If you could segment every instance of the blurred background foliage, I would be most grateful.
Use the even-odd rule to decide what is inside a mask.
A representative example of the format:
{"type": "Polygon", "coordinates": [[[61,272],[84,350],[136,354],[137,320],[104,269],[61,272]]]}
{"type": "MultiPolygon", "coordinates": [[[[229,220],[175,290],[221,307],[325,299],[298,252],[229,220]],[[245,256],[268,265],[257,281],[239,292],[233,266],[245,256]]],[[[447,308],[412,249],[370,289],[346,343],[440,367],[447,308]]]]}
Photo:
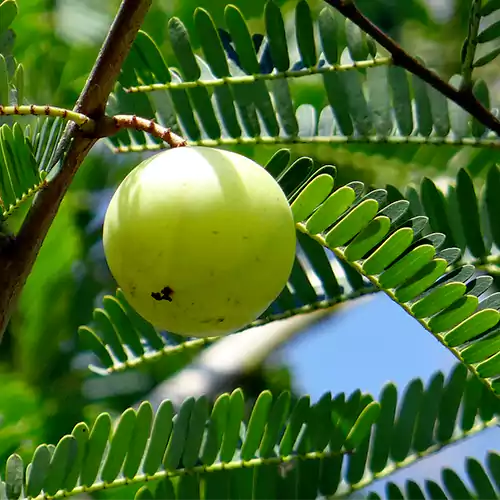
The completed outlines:
{"type": "MultiPolygon", "coordinates": [[[[135,154],[119,156],[114,155],[101,143],[93,151],[79,172],[60,210],[24,290],[19,306],[0,351],[0,458],[3,462],[10,453],[17,451],[27,459],[40,442],[52,443],[71,430],[76,421],[93,419],[100,411],[120,412],[126,407],[147,398],[150,390],[191,362],[187,355],[166,363],[160,360],[153,369],[101,378],[87,371],[88,358],[78,352],[77,327],[90,321],[92,308],[99,305],[103,295],[114,291],[114,285],[104,260],[101,243],[101,225],[106,206],[116,185],[141,157],[135,154]]],[[[15,57],[26,69],[26,101],[71,108],[80,92],[119,4],[119,0],[23,0],[19,2],[20,11],[13,26],[17,34],[15,57]]],[[[422,57],[447,77],[459,70],[460,47],[466,34],[469,0],[437,0],[434,4],[418,0],[357,0],[360,9],[413,53],[422,57]]],[[[401,186],[408,181],[403,159],[388,161],[336,146],[302,147],[293,150],[296,155],[307,154],[320,163],[338,164],[341,183],[354,179],[378,185],[388,182],[401,186]]],[[[219,27],[224,27],[223,11],[227,3],[221,0],[155,0],[143,28],[158,43],[170,63],[171,54],[166,31],[168,19],[177,15],[194,34],[192,15],[196,7],[203,7],[210,11],[219,27]]],[[[285,360],[278,359],[272,367],[258,359],[247,372],[225,383],[224,391],[241,385],[249,397],[266,387],[276,390],[296,387],[285,360]]],[[[247,18],[254,33],[263,32],[262,14],[265,0],[234,0],[247,18]]],[[[301,79],[294,83],[294,92],[308,102],[321,104],[324,99],[321,85],[301,79]]],[[[241,151],[264,162],[277,148],[248,148],[241,151]]],[[[296,1],[280,0],[278,4],[292,16],[296,1]]],[[[496,67],[493,63],[482,76],[492,83],[496,67]]],[[[311,6],[316,14],[324,5],[321,0],[309,0],[311,6]]],[[[293,23],[289,23],[290,42],[294,43],[293,23]]],[[[17,225],[23,214],[18,214],[9,224],[17,225]]]]}

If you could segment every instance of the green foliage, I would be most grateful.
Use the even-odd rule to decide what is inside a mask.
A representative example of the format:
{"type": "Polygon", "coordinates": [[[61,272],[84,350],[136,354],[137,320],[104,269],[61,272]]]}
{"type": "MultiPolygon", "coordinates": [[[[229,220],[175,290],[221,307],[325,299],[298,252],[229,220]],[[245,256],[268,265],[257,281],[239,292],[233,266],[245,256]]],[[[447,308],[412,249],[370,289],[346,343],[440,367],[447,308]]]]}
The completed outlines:
{"type": "MultiPolygon", "coordinates": [[[[142,483],[163,478],[178,478],[181,482],[195,474],[208,482],[225,470],[231,471],[232,481],[247,473],[261,475],[260,469],[269,469],[270,479],[277,480],[280,466],[290,463],[302,470],[312,464],[316,468],[323,464],[323,483],[328,480],[329,469],[347,453],[352,453],[367,439],[380,411],[380,405],[357,392],[346,398],[343,393],[333,399],[329,393],[314,405],[310,404],[309,397],[305,396],[292,404],[290,393],[283,392],[274,400],[269,392],[262,392],[246,417],[244,394],[239,389],[230,394],[225,393],[216,400],[210,411],[206,397],[186,399],[176,414],[170,401],[164,400],[155,413],[149,402],[143,402],[137,410],[130,408],[123,412],[113,427],[109,413],[100,414],[90,429],[81,422],[53,448],[43,444],[37,448],[27,469],[25,479],[23,460],[17,455],[11,455],[7,461],[5,483],[8,499],[17,500],[21,494],[38,498],[43,494],[58,497],[119,487],[127,483],[142,483]]],[[[234,486],[242,491],[250,485],[245,482],[234,486]]]]}
{"type": "MultiPolygon", "coordinates": [[[[6,486],[9,491],[24,492],[29,496],[39,497],[43,492],[58,497],[119,487],[125,484],[153,482],[157,497],[164,488],[175,488],[177,498],[193,498],[182,492],[182,481],[192,481],[195,490],[216,488],[220,499],[253,494],[262,487],[270,493],[285,487],[289,498],[298,498],[302,489],[312,494],[330,495],[355,491],[446,446],[498,423],[499,401],[474,377],[469,377],[463,365],[457,365],[446,382],[441,372],[436,373],[425,386],[420,379],[412,380],[399,399],[395,384],[389,383],[383,388],[378,403],[357,391],[350,396],[326,394],[312,406],[307,395],[293,402],[288,391],[273,398],[268,391],[261,393],[251,409],[245,411],[243,393],[239,390],[221,395],[210,408],[205,397],[186,399],[176,414],[170,401],[164,401],[155,412],[146,401],[136,410],[129,408],[118,417],[113,427],[109,413],[101,413],[90,428],[81,422],[54,447],[38,446],[28,467],[27,480],[23,479],[23,463],[17,455],[12,455],[7,462],[6,486]]],[[[9,498],[17,499],[19,494],[12,494],[9,498]]],[[[143,488],[137,495],[145,495],[143,488]]]]}
{"type": "MultiPolygon", "coordinates": [[[[232,6],[226,7],[225,14],[228,31],[218,30],[208,12],[198,8],[193,15],[201,47],[198,54],[189,42],[190,34],[179,19],[170,22],[170,43],[178,65],[169,67],[154,40],[144,32],[140,33],[125,65],[110,106],[110,111],[128,112],[151,118],[183,135],[193,144],[238,146],[243,145],[287,144],[344,145],[349,151],[384,157],[427,166],[431,164],[440,169],[459,152],[458,145],[480,147],[481,151],[469,151],[471,156],[481,155],[482,166],[491,165],[494,160],[490,147],[496,147],[496,137],[476,124],[468,114],[416,77],[391,64],[391,59],[381,56],[372,40],[329,7],[324,7],[316,18],[312,18],[306,2],[299,2],[296,7],[295,24],[297,51],[290,49],[283,27],[283,16],[274,2],[269,1],[265,9],[265,30],[262,41],[259,34],[252,36],[239,10],[232,6]],[[439,156],[432,154],[429,148],[435,144],[446,145],[439,156]],[[316,90],[305,95],[298,91],[299,85],[316,90]]],[[[121,152],[152,150],[164,147],[159,140],[133,130],[127,130],[108,140],[114,151],[121,152]]],[[[489,90],[483,81],[475,86],[478,97],[489,109],[489,90]]],[[[458,74],[449,79],[452,86],[459,86],[463,80],[458,74]]]]}

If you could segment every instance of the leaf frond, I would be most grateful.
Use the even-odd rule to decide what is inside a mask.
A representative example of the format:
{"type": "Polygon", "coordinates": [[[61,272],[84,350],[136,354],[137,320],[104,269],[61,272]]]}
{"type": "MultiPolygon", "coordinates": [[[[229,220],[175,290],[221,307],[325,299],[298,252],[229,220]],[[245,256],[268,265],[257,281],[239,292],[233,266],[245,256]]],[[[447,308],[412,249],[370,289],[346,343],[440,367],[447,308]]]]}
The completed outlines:
{"type": "MultiPolygon", "coordinates": [[[[227,31],[216,27],[209,13],[203,9],[196,9],[194,20],[201,46],[199,53],[192,46],[189,33],[180,20],[173,18],[169,24],[170,42],[179,67],[169,67],[154,41],[144,31],[139,34],[110,103],[110,108],[120,112],[134,112],[155,120],[186,138],[188,144],[209,146],[251,144],[344,144],[356,150],[376,152],[387,158],[403,157],[421,166],[434,161],[435,154],[422,154],[421,147],[431,148],[438,145],[447,151],[446,159],[440,155],[440,168],[456,155],[460,146],[496,150],[500,143],[495,135],[471,118],[469,114],[416,77],[391,64],[368,36],[328,6],[314,20],[306,2],[298,2],[295,12],[295,30],[297,34],[297,50],[292,50],[285,36],[283,15],[275,3],[270,0],[266,5],[264,15],[266,30],[264,34],[252,34],[239,10],[230,4],[225,11],[227,31]],[[314,88],[315,92],[297,94],[298,83],[314,88]],[[307,99],[312,94],[321,95],[321,103],[307,99]]],[[[135,131],[124,131],[107,141],[115,152],[154,150],[166,147],[161,141],[135,131]]],[[[481,80],[474,87],[475,96],[489,109],[489,90],[481,80]]],[[[449,82],[456,87],[462,86],[463,77],[455,74],[449,82]]],[[[489,158],[485,165],[494,164],[493,154],[489,158]]]]}
{"type": "Polygon", "coordinates": [[[217,473],[237,475],[263,469],[273,470],[273,474],[289,464],[300,469],[310,463],[318,463],[353,452],[368,434],[380,411],[379,404],[357,392],[347,399],[343,393],[334,399],[328,394],[315,404],[311,404],[307,395],[292,404],[290,393],[282,393],[274,400],[269,390],[261,393],[246,416],[243,392],[238,388],[234,393],[221,395],[210,410],[206,397],[187,399],[176,414],[170,401],[163,401],[155,413],[149,402],[143,402],[137,410],[130,408],[123,412],[114,425],[108,412],[99,415],[90,429],[84,422],[76,425],[71,434],[63,437],[54,448],[41,444],[36,450],[25,474],[23,462],[18,455],[10,455],[6,465],[5,487],[10,499],[15,500],[21,496],[35,498],[59,498],[119,487],[128,484],[139,484],[163,479],[203,476],[221,477],[217,473]]]}
{"type": "MultiPolygon", "coordinates": [[[[338,258],[346,262],[415,318],[491,389],[495,394],[500,395],[500,358],[497,347],[500,317],[498,293],[487,296],[480,303],[479,298],[487,291],[493,280],[487,276],[474,276],[475,267],[467,264],[452,267],[462,255],[457,231],[461,231],[470,253],[480,259],[484,259],[492,245],[487,246],[481,232],[482,221],[472,180],[464,169],[458,175],[456,188],[450,187],[457,203],[453,206],[430,179],[424,179],[419,195],[413,188],[409,188],[406,201],[394,187],[369,192],[359,199],[352,188],[345,186],[329,194],[313,190],[314,179],[299,193],[292,206],[298,229],[333,251],[338,258]],[[399,214],[397,220],[390,219],[393,213],[399,214]],[[297,209],[306,204],[309,210],[297,209]]],[[[496,199],[492,199],[492,189],[499,173],[496,168],[491,170],[489,201],[484,204],[493,228],[497,221],[496,199]]]]}
{"type": "Polygon", "coordinates": [[[396,385],[389,383],[383,388],[378,402],[358,391],[347,397],[342,393],[333,398],[328,392],[312,405],[306,395],[293,402],[288,391],[274,397],[267,391],[261,393],[248,411],[241,389],[221,395],[211,406],[205,397],[187,399],[175,414],[171,401],[166,400],[155,410],[145,401],[136,409],[128,408],[113,423],[109,413],[100,414],[90,428],[84,423],[77,424],[70,435],[64,436],[56,446],[39,445],[26,471],[21,459],[13,454],[7,461],[4,487],[9,493],[9,499],[16,500],[19,496],[37,498],[60,498],[130,485],[153,484],[152,498],[166,498],[163,488],[175,487],[175,498],[193,498],[193,489],[183,493],[184,481],[199,492],[201,488],[218,490],[217,498],[232,498],[254,494],[262,488],[266,488],[266,498],[275,498],[275,490],[285,489],[288,498],[303,497],[300,492],[309,491],[308,497],[325,496],[342,496],[367,487],[373,482],[498,423],[499,401],[461,365],[457,365],[446,380],[441,372],[437,372],[425,386],[420,378],[411,381],[399,397],[396,385]]]}

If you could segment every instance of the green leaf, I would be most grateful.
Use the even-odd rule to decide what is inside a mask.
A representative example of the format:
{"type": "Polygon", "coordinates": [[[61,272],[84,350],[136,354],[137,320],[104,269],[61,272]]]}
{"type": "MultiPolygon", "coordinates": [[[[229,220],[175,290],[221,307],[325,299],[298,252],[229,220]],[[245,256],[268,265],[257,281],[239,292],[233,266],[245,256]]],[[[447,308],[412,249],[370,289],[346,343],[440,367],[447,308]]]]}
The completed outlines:
{"type": "MultiPolygon", "coordinates": [[[[451,128],[455,137],[459,139],[466,137],[470,135],[470,129],[469,122],[470,116],[462,107],[451,101],[448,102],[451,128]]],[[[461,75],[453,75],[449,81],[450,85],[457,89],[461,88],[463,79],[461,75]]]]}
{"type": "Polygon", "coordinates": [[[466,470],[473,486],[476,494],[478,498],[495,498],[497,495],[485,471],[481,465],[477,460],[472,458],[468,458],[466,462],[466,470]]]}
{"type": "Polygon", "coordinates": [[[442,333],[452,328],[470,316],[475,310],[478,304],[478,298],[474,296],[466,295],[431,319],[428,324],[429,329],[434,333],[442,333]]]}
{"type": "Polygon", "coordinates": [[[410,90],[406,71],[402,68],[397,66],[390,66],[388,69],[388,78],[389,84],[392,90],[393,102],[394,110],[400,134],[404,136],[410,135],[413,129],[413,120],[410,96],[410,90]]]}
{"type": "Polygon", "coordinates": [[[423,393],[423,385],[421,380],[415,379],[407,386],[395,424],[391,442],[391,457],[394,461],[399,462],[403,460],[407,457],[411,446],[412,438],[416,424],[418,412],[422,399],[423,393]]]}
{"type": "Polygon", "coordinates": [[[150,402],[144,401],[138,409],[129,447],[123,467],[123,475],[127,478],[133,478],[137,472],[142,461],[147,443],[150,434],[153,416],[153,412],[150,402]]]}
{"type": "Polygon", "coordinates": [[[413,240],[414,233],[412,229],[407,227],[405,227],[398,230],[394,233],[363,263],[362,268],[365,273],[369,275],[377,275],[381,273],[395,261],[398,257],[404,253],[411,244],[413,240]]]}
{"type": "Polygon", "coordinates": [[[438,416],[437,438],[439,442],[447,442],[452,436],[455,428],[457,416],[461,400],[465,390],[465,384],[467,376],[467,371],[463,364],[457,364],[449,376],[443,392],[442,399],[438,416]]]}
{"type": "Polygon", "coordinates": [[[195,500],[200,498],[199,483],[197,477],[192,475],[181,475],[177,483],[177,497],[179,500],[183,499],[188,500],[195,500]]]}
{"type": "Polygon", "coordinates": [[[64,484],[71,467],[78,454],[76,439],[71,435],[65,435],[58,443],[54,453],[52,456],[48,473],[43,488],[46,493],[53,496],[61,487],[64,484]]]}
{"type": "Polygon", "coordinates": [[[399,260],[388,269],[382,273],[379,279],[379,282],[382,287],[388,289],[397,287],[403,284],[408,279],[417,273],[421,269],[431,261],[435,254],[435,249],[432,245],[424,244],[426,245],[421,245],[411,251],[399,260]]]}
{"type": "Polygon", "coordinates": [[[160,467],[171,432],[172,428],[172,421],[174,413],[172,402],[168,400],[164,400],[159,407],[154,418],[153,426],[149,440],[147,450],[145,454],[144,463],[142,468],[145,473],[152,476],[160,467]]]}
{"type": "Polygon", "coordinates": [[[316,177],[310,182],[306,186],[292,203],[291,207],[295,222],[300,222],[308,218],[318,206],[322,204],[332,191],[334,184],[334,179],[329,175],[323,174],[316,177]]]}
{"type": "Polygon", "coordinates": [[[288,199],[292,198],[297,189],[301,186],[305,178],[306,178],[313,172],[314,163],[312,159],[307,157],[302,157],[293,162],[284,172],[279,175],[277,179],[283,191],[288,199]]]}
{"type": "Polygon", "coordinates": [[[218,78],[230,76],[229,68],[222,44],[213,20],[210,15],[205,9],[199,7],[195,9],[194,17],[195,25],[197,30],[197,34],[200,40],[202,49],[207,62],[214,75],[218,78]]]}
{"type": "MultiPolygon", "coordinates": [[[[7,30],[14,20],[18,12],[17,4],[15,0],[5,0],[0,3],[0,34],[2,34],[7,30]]],[[[0,103],[2,102],[0,98],[0,103]]]]}
{"type": "Polygon", "coordinates": [[[462,344],[493,327],[497,324],[500,318],[500,314],[498,311],[490,309],[485,309],[470,317],[445,335],[445,342],[451,347],[455,347],[462,344]]]}
{"type": "Polygon", "coordinates": [[[405,282],[403,286],[396,289],[395,296],[399,302],[404,303],[413,300],[426,291],[445,271],[448,266],[448,262],[446,260],[438,258],[433,260],[426,265],[412,276],[409,280],[405,282]]]}
{"type": "Polygon", "coordinates": [[[203,396],[197,399],[192,410],[189,425],[188,433],[186,439],[182,461],[183,467],[188,468],[194,467],[197,463],[205,429],[206,421],[208,417],[208,402],[207,397],[203,396]]]}
{"type": "Polygon", "coordinates": [[[280,394],[274,403],[269,415],[259,449],[259,455],[264,458],[270,457],[273,453],[275,444],[278,440],[280,433],[288,415],[290,406],[291,398],[290,392],[286,391],[280,394]]]}
{"type": "Polygon", "coordinates": [[[345,81],[340,73],[324,73],[322,76],[325,89],[328,100],[334,114],[342,135],[349,136],[353,134],[354,130],[352,120],[349,111],[349,104],[348,97],[345,85],[345,81]]]}
{"type": "Polygon", "coordinates": [[[444,377],[442,373],[438,372],[430,380],[423,394],[417,420],[414,434],[413,447],[417,452],[423,452],[433,445],[434,441],[434,434],[435,424],[439,413],[444,381],[444,377]]]}
{"type": "Polygon", "coordinates": [[[368,47],[365,34],[355,23],[348,19],[345,19],[345,29],[347,45],[351,58],[355,61],[360,61],[368,59],[369,53],[368,47]]]}
{"type": "MultiPolygon", "coordinates": [[[[35,497],[41,492],[50,467],[51,455],[47,445],[40,445],[35,450],[31,464],[31,468],[27,477],[26,496],[31,497],[35,497]]],[[[97,465],[99,465],[98,461],[97,465]]]]}
{"type": "Polygon", "coordinates": [[[136,493],[134,499],[135,500],[153,500],[154,496],[150,489],[146,486],[142,486],[136,493]]]}
{"type": "Polygon", "coordinates": [[[482,378],[488,378],[497,376],[500,372],[500,357],[498,351],[497,353],[485,361],[477,365],[476,368],[478,375],[482,378]]]}
{"type": "Polygon", "coordinates": [[[427,87],[427,91],[429,98],[433,120],[434,130],[439,137],[446,137],[450,130],[450,125],[448,107],[448,101],[444,95],[440,93],[432,87],[427,87]]]}
{"type": "Polygon", "coordinates": [[[123,346],[107,312],[105,310],[97,308],[93,312],[93,318],[97,327],[100,331],[106,344],[108,344],[119,361],[126,362],[128,358],[123,346]]]}
{"type": "Polygon", "coordinates": [[[283,148],[276,151],[266,164],[264,168],[276,179],[282,175],[282,174],[287,168],[290,162],[291,154],[289,149],[283,148]]]}
{"type": "Polygon", "coordinates": [[[225,20],[235,46],[236,51],[239,57],[241,66],[247,74],[260,74],[258,61],[248,27],[240,10],[233,5],[227,5],[224,12],[225,14],[225,20]]]}
{"type": "MultiPolygon", "coordinates": [[[[472,90],[474,95],[479,102],[488,110],[490,109],[490,100],[489,91],[487,86],[484,80],[480,79],[475,82],[472,90]]],[[[480,137],[484,135],[486,131],[486,127],[476,119],[472,119],[472,134],[476,137],[480,137]]]]}
{"type": "Polygon", "coordinates": [[[500,351],[500,330],[497,329],[486,337],[464,348],[460,353],[465,362],[470,363],[478,363],[487,359],[500,351]]]}
{"type": "Polygon", "coordinates": [[[348,186],[344,186],[337,190],[331,195],[328,198],[309,219],[306,224],[307,231],[312,234],[317,234],[322,232],[335,222],[350,206],[354,202],[356,195],[354,190],[348,186]]]}
{"type": "Polygon", "coordinates": [[[357,235],[354,239],[347,247],[344,252],[345,256],[349,261],[353,262],[361,259],[377,245],[383,241],[385,237],[390,231],[391,221],[388,217],[378,216],[370,222],[366,228],[357,235]]]}
{"type": "Polygon", "coordinates": [[[391,436],[393,432],[397,401],[397,387],[392,383],[388,383],[383,389],[380,398],[380,402],[381,408],[379,417],[375,424],[373,443],[373,449],[369,464],[370,469],[375,473],[380,472],[385,468],[389,457],[391,442],[391,436]]]}
{"type": "Polygon", "coordinates": [[[500,53],[500,47],[496,47],[496,48],[492,50],[476,60],[473,64],[473,68],[476,68],[484,66],[488,64],[497,58],[500,53]]]}
{"type": "Polygon", "coordinates": [[[280,8],[276,4],[273,0],[267,0],[264,13],[265,14],[266,32],[268,36],[269,47],[274,65],[281,72],[287,71],[289,69],[290,63],[288,52],[287,41],[284,23],[280,8]]]}
{"type": "Polygon", "coordinates": [[[163,340],[153,326],[138,314],[128,303],[121,289],[117,289],[116,296],[134,327],[153,349],[160,350],[165,347],[163,340]]]}
{"type": "Polygon", "coordinates": [[[236,389],[231,395],[230,397],[225,430],[220,453],[220,458],[221,462],[229,462],[234,456],[239,438],[241,425],[244,413],[244,397],[241,389],[236,389]]]}
{"type": "Polygon", "coordinates": [[[433,122],[429,97],[427,91],[427,84],[421,80],[418,76],[412,74],[411,77],[416,113],[416,118],[419,134],[425,137],[428,137],[432,131],[433,122]]]}
{"type": "Polygon", "coordinates": [[[70,491],[76,486],[81,470],[84,458],[87,450],[87,446],[89,438],[89,427],[84,423],[79,423],[73,428],[72,435],[76,442],[77,448],[77,453],[76,455],[70,464],[70,468],[66,476],[66,479],[64,483],[64,489],[70,491]]]}
{"type": "Polygon", "coordinates": [[[302,396],[296,403],[289,419],[289,421],[280,443],[279,450],[280,455],[287,456],[291,454],[302,426],[306,420],[310,407],[310,401],[309,396],[302,396]]]}
{"type": "Polygon", "coordinates": [[[254,457],[256,450],[259,448],[272,403],[272,395],[270,391],[263,391],[256,400],[248,425],[245,440],[242,446],[241,453],[242,460],[246,461],[254,457]]]}
{"type": "Polygon", "coordinates": [[[302,62],[307,67],[314,67],[317,63],[317,57],[314,36],[314,28],[310,9],[308,3],[304,0],[300,0],[296,8],[295,22],[296,28],[297,43],[302,62]]]}
{"type": "Polygon", "coordinates": [[[452,282],[440,286],[421,299],[412,306],[412,314],[417,318],[421,318],[430,317],[451,305],[464,295],[466,288],[465,283],[452,282]]]}
{"type": "Polygon", "coordinates": [[[218,397],[213,407],[209,424],[205,441],[202,446],[201,455],[202,460],[205,465],[211,465],[215,460],[220,449],[222,442],[228,414],[230,398],[228,394],[224,394],[218,397]]]}
{"type": "Polygon", "coordinates": [[[488,26],[484,30],[480,31],[477,37],[478,43],[484,43],[489,42],[494,40],[500,36],[500,21],[496,21],[488,26]]]}
{"type": "Polygon", "coordinates": [[[103,481],[109,483],[116,479],[121,469],[131,443],[133,433],[136,422],[136,413],[132,408],[128,408],[121,416],[119,420],[110,443],[110,447],[101,473],[101,477],[103,481]]]}
{"type": "Polygon", "coordinates": [[[500,169],[494,164],[488,171],[484,193],[484,198],[490,224],[491,232],[494,241],[497,246],[500,246],[500,196],[497,195],[500,193],[500,169]]]}
{"type": "Polygon", "coordinates": [[[195,58],[191,45],[189,35],[183,23],[177,17],[173,17],[169,21],[168,25],[169,35],[173,50],[180,65],[182,71],[186,80],[190,80],[192,81],[200,79],[200,69],[195,58]]]}
{"type": "Polygon", "coordinates": [[[191,396],[183,402],[176,416],[174,421],[172,433],[167,446],[163,460],[163,465],[166,470],[174,470],[179,466],[180,460],[184,450],[191,416],[195,403],[195,399],[191,396]]]}
{"type": "Polygon", "coordinates": [[[385,137],[392,133],[393,125],[391,113],[392,109],[388,85],[388,69],[383,66],[367,68],[366,72],[367,76],[367,85],[369,93],[369,100],[375,129],[378,135],[385,137]]]}
{"type": "Polygon", "coordinates": [[[121,304],[115,297],[108,295],[103,297],[103,301],[104,308],[107,313],[112,325],[114,329],[119,335],[122,343],[127,345],[136,356],[141,356],[145,354],[145,351],[138,334],[135,329],[121,304]]]}
{"type": "Polygon", "coordinates": [[[111,430],[111,419],[109,413],[101,413],[95,421],[90,434],[85,458],[80,477],[80,483],[85,486],[89,486],[93,484],[97,476],[103,454],[105,450],[111,430]]]}
{"type": "Polygon", "coordinates": [[[425,208],[425,212],[429,219],[430,226],[434,231],[442,233],[446,235],[446,239],[445,246],[453,246],[454,242],[450,225],[447,215],[447,211],[446,200],[443,194],[430,179],[424,178],[421,185],[421,195],[422,203],[425,208]]]}
{"type": "Polygon", "coordinates": [[[348,100],[349,108],[350,113],[356,129],[360,135],[365,136],[371,135],[373,129],[372,116],[364,94],[360,75],[357,72],[349,71],[338,74],[343,81],[348,100]]]}
{"type": "Polygon", "coordinates": [[[147,66],[153,73],[158,81],[167,83],[171,81],[171,76],[161,52],[156,44],[150,36],[140,29],[134,41],[133,48],[145,62],[147,66]]]}
{"type": "Polygon", "coordinates": [[[106,348],[99,338],[91,329],[86,326],[80,326],[78,329],[78,333],[82,344],[85,349],[93,351],[97,356],[102,365],[107,368],[113,366],[113,361],[106,348]]]}
{"type": "Polygon", "coordinates": [[[279,117],[281,125],[285,133],[290,136],[297,136],[299,129],[289,85],[286,79],[281,80],[277,79],[270,82],[271,91],[274,98],[274,103],[275,109],[279,117]]]}
{"type": "Polygon", "coordinates": [[[329,298],[338,297],[342,292],[334,273],[329,259],[320,243],[301,232],[297,232],[298,241],[308,260],[312,268],[321,282],[322,287],[329,298]]]}
{"type": "Polygon", "coordinates": [[[480,16],[485,17],[491,14],[500,9],[500,0],[487,0],[485,3],[484,1],[480,11],[480,16]]]}
{"type": "Polygon", "coordinates": [[[339,222],[326,234],[325,239],[329,247],[333,248],[341,246],[345,244],[368,225],[378,211],[379,205],[374,199],[367,199],[358,205],[339,222]]]}
{"type": "Polygon", "coordinates": [[[487,253],[482,235],[480,221],[478,203],[472,180],[468,173],[462,168],[458,174],[456,187],[462,225],[466,238],[468,246],[473,256],[480,258],[484,257],[487,253]]]}
{"type": "Polygon", "coordinates": [[[22,459],[19,455],[15,454],[8,458],[6,466],[5,487],[8,500],[17,500],[20,496],[23,489],[24,467],[22,459]]]}
{"type": "Polygon", "coordinates": [[[334,65],[338,63],[339,59],[337,34],[338,30],[337,21],[330,7],[324,7],[321,11],[318,18],[318,26],[322,49],[325,57],[329,64],[334,65]]]}
{"type": "Polygon", "coordinates": [[[380,404],[373,401],[365,407],[347,436],[345,444],[346,449],[354,449],[358,447],[370,432],[372,426],[377,420],[380,414],[380,404]]]}

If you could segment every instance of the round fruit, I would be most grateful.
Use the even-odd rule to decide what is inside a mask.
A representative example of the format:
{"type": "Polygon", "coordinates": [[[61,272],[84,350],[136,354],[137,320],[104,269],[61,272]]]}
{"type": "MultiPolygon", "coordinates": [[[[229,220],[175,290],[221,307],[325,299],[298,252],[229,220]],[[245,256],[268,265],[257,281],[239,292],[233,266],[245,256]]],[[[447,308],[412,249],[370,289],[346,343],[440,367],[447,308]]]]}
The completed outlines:
{"type": "Polygon", "coordinates": [[[241,329],[261,315],[286,285],[294,261],[296,238],[293,217],[287,200],[279,185],[266,170],[251,160],[236,153],[205,147],[181,147],[163,152],[145,161],[128,174],[113,196],[105,217],[103,233],[104,250],[110,270],[130,303],[143,317],[157,327],[178,334],[201,337],[221,335],[241,329]]]}

